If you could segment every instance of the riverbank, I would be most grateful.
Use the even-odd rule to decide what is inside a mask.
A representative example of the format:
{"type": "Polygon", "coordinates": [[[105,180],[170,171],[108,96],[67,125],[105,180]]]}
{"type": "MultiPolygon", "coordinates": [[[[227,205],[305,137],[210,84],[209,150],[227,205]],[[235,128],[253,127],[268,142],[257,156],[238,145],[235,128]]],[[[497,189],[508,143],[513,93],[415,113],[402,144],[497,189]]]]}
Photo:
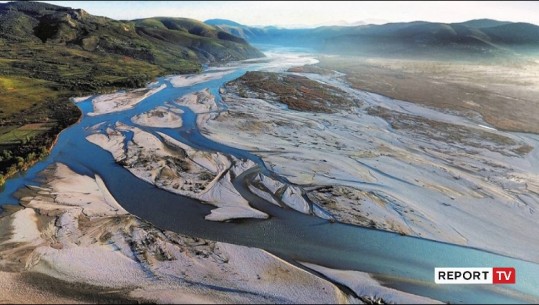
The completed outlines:
{"type": "Polygon", "coordinates": [[[71,106],[56,114],[57,117],[62,117],[60,120],[49,123],[36,123],[27,125],[35,125],[40,127],[46,125],[45,129],[27,136],[23,139],[18,139],[19,143],[0,143],[0,148],[2,152],[0,171],[0,190],[7,179],[21,172],[25,171],[43,159],[47,157],[50,152],[55,145],[62,131],[70,126],[79,122],[82,118],[82,112],[72,104],[71,106]],[[75,112],[69,111],[72,108],[77,110],[75,112]]]}
{"type": "Polygon", "coordinates": [[[0,240],[0,271],[7,276],[2,278],[4,285],[0,286],[3,302],[19,301],[52,303],[61,302],[99,300],[103,302],[165,302],[182,303],[189,302],[250,303],[269,302],[273,303],[308,302],[347,303],[354,300],[331,283],[313,275],[261,250],[189,237],[158,229],[138,218],[128,214],[113,198],[98,175],[94,178],[77,174],[64,165],[56,164],[41,177],[46,181],[41,187],[31,187],[20,192],[22,208],[12,209],[0,218],[1,233],[0,240]],[[30,278],[39,278],[43,280],[41,287],[51,284],[51,290],[43,292],[36,286],[25,281],[30,278]],[[67,283],[64,285],[52,286],[55,283],[67,283]],[[25,291],[24,298],[17,299],[25,291]]]}
{"type": "Polygon", "coordinates": [[[141,88],[132,90],[100,95],[96,97],[92,100],[93,107],[93,111],[87,114],[90,116],[102,115],[125,110],[132,108],[143,100],[164,89],[167,85],[162,85],[155,88],[141,88]]]}

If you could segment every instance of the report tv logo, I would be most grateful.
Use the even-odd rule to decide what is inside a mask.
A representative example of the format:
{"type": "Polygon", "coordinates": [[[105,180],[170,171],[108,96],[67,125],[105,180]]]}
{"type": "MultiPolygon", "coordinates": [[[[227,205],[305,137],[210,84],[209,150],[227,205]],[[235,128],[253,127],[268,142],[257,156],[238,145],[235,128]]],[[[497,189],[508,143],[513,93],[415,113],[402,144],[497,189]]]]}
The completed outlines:
{"type": "Polygon", "coordinates": [[[514,267],[495,267],[493,268],[435,268],[435,273],[434,275],[436,284],[516,284],[516,272],[514,267]]]}

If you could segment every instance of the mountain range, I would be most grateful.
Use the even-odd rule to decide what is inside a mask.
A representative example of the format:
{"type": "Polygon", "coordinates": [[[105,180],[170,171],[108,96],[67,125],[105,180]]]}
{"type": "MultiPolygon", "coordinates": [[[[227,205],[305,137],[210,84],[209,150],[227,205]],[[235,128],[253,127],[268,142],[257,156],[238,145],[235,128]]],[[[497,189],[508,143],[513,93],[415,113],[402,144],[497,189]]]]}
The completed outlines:
{"type": "Polygon", "coordinates": [[[262,43],[311,48],[321,52],[338,54],[355,55],[402,57],[465,59],[505,55],[526,54],[535,54],[539,49],[539,26],[527,23],[520,23],[483,19],[472,20],[459,23],[442,23],[421,21],[402,23],[389,23],[381,25],[337,26],[327,26],[308,29],[285,29],[273,27],[252,27],[221,19],[212,19],[205,22],[246,40],[252,43],[262,43]]]}

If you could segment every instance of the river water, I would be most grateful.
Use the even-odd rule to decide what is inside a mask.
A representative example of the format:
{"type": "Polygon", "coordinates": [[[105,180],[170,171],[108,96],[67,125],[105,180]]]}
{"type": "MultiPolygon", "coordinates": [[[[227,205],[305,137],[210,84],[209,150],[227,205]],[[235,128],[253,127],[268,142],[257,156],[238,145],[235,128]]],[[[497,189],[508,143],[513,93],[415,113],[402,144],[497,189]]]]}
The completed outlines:
{"type": "MultiPolygon", "coordinates": [[[[166,88],[144,100],[133,108],[125,111],[96,116],[87,116],[92,110],[91,98],[78,104],[84,114],[80,122],[63,131],[50,155],[23,174],[8,180],[0,196],[0,203],[17,204],[15,192],[26,185],[38,185],[39,173],[55,162],[64,163],[80,174],[101,176],[113,196],[129,212],[151,222],[158,227],[187,235],[265,249],[285,259],[312,263],[338,269],[364,271],[372,274],[386,286],[450,303],[520,303],[539,302],[539,265],[474,249],[350,225],[333,223],[288,209],[281,209],[251,194],[246,188],[245,183],[256,172],[248,171],[235,179],[234,185],[254,207],[272,216],[267,220],[245,220],[227,223],[211,222],[203,219],[213,207],[201,202],[162,190],[137,178],[121,166],[117,165],[109,153],[86,140],[90,127],[103,123],[101,128],[121,122],[130,126],[132,117],[174,100],[186,94],[208,88],[216,97],[220,87],[225,83],[239,77],[249,70],[278,70],[290,65],[299,65],[312,62],[310,58],[280,51],[271,53],[273,61],[245,63],[234,67],[234,72],[217,79],[204,82],[188,87],[174,88],[166,78],[161,78],[154,85],[168,84],[166,88]],[[517,272],[517,285],[434,285],[434,267],[515,267],[517,272]]],[[[160,131],[198,149],[220,152],[252,160],[265,170],[262,160],[251,153],[209,140],[200,133],[196,125],[196,115],[187,108],[182,108],[185,112],[182,116],[184,123],[182,127],[177,129],[141,128],[150,132],[160,131]]]]}

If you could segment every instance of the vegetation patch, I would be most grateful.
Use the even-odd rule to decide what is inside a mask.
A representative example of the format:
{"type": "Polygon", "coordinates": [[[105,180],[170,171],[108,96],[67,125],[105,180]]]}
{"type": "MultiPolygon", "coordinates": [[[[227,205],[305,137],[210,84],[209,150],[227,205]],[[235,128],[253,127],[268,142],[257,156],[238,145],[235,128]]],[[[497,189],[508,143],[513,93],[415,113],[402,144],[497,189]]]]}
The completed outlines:
{"type": "Polygon", "coordinates": [[[385,119],[394,129],[398,130],[403,129],[429,138],[434,140],[441,141],[451,144],[462,144],[466,146],[478,148],[484,148],[507,156],[524,155],[530,152],[534,148],[524,143],[518,142],[508,137],[492,132],[487,131],[477,128],[469,128],[459,125],[434,120],[415,115],[397,112],[381,107],[370,107],[368,110],[369,115],[374,115],[385,119]]]}
{"type": "Polygon", "coordinates": [[[4,145],[8,145],[25,144],[31,141],[36,137],[48,131],[53,127],[55,123],[36,123],[34,124],[27,124],[21,127],[9,130],[8,132],[0,134],[0,146],[4,145]]]}
{"type": "Polygon", "coordinates": [[[337,88],[314,81],[302,76],[265,72],[247,72],[244,76],[227,84],[227,88],[237,92],[237,94],[243,97],[258,98],[269,100],[281,103],[293,110],[326,113],[333,113],[339,110],[347,110],[357,105],[357,101],[353,101],[345,92],[337,88]]]}
{"type": "Polygon", "coordinates": [[[293,67],[288,69],[287,72],[298,73],[308,73],[324,75],[330,75],[334,73],[334,71],[330,69],[322,68],[316,65],[305,65],[303,66],[293,67]]]}
{"type": "Polygon", "coordinates": [[[507,59],[480,64],[449,61],[415,60],[360,57],[326,57],[322,56],[317,66],[324,69],[332,69],[346,74],[345,78],[353,88],[376,93],[393,98],[445,110],[455,111],[475,117],[479,114],[484,121],[500,130],[539,133],[539,107],[537,107],[537,97],[539,93],[539,64],[531,61],[525,62],[507,59]]]}

